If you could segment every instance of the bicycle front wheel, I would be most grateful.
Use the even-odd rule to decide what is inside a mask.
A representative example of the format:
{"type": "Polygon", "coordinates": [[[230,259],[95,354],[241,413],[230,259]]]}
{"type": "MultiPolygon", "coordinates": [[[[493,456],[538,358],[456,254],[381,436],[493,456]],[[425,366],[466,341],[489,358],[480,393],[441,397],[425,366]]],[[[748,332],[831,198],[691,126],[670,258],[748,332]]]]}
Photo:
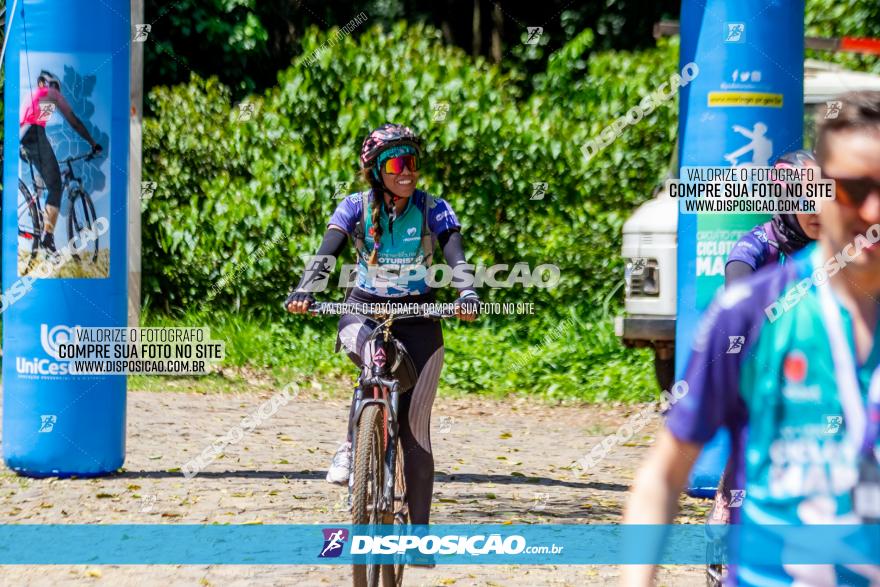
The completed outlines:
{"type": "MultiPolygon", "coordinates": [[[[354,463],[354,479],[352,489],[352,524],[357,525],[376,525],[384,523],[381,508],[381,497],[383,486],[384,466],[383,462],[384,448],[384,414],[378,405],[367,405],[362,412],[358,425],[354,463]]],[[[381,565],[375,564],[353,565],[353,587],[378,587],[381,565]]]]}
{"type": "MultiPolygon", "coordinates": [[[[68,220],[68,238],[72,251],[82,250],[87,256],[91,251],[91,262],[95,263],[98,257],[99,247],[99,240],[98,235],[94,233],[94,227],[96,216],[94,205],[89,195],[85,191],[78,189],[72,192],[69,199],[68,220]],[[86,244],[83,233],[87,231],[92,233],[89,237],[92,241],[86,244]]],[[[74,258],[79,258],[78,254],[74,254],[74,258]]]]}

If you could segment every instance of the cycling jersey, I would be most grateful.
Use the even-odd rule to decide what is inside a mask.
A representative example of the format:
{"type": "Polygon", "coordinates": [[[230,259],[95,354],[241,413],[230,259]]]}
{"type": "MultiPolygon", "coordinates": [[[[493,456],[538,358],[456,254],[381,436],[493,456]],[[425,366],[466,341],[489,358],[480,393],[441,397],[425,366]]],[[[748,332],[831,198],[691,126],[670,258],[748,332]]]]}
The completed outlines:
{"type": "Polygon", "coordinates": [[[771,220],[755,227],[740,238],[731,250],[726,263],[738,261],[748,264],[754,272],[766,265],[778,262],[783,263],[786,256],[779,251],[778,238],[771,220]]]}
{"type": "Polygon", "coordinates": [[[380,215],[382,233],[378,258],[379,266],[371,267],[367,264],[375,242],[371,233],[372,213],[369,207],[364,211],[364,200],[371,197],[370,191],[349,195],[341,202],[331,217],[328,225],[337,225],[353,237],[358,222],[364,222],[364,245],[358,252],[356,287],[368,293],[390,298],[426,293],[431,289],[427,284],[424,270],[420,275],[414,271],[419,265],[423,268],[430,263],[422,247],[422,227],[426,224],[433,238],[448,230],[459,230],[461,226],[448,203],[441,199],[431,198],[423,191],[417,189],[408,201],[406,208],[398,215],[393,224],[393,230],[389,229],[389,217],[383,206],[380,215]],[[427,212],[427,223],[424,216],[426,205],[431,200],[434,206],[427,212]]]}
{"type": "MultiPolygon", "coordinates": [[[[814,264],[824,262],[820,248],[812,245],[794,255],[787,264],[767,268],[722,292],[707,312],[696,335],[685,372],[686,394],[671,408],[666,425],[674,436],[686,442],[707,443],[723,425],[731,431],[732,486],[745,489],[743,506],[731,509],[733,524],[851,524],[860,522],[852,510],[851,491],[857,479],[857,450],[845,440],[846,426],[837,386],[832,353],[822,315],[817,287],[813,284],[797,302],[785,311],[780,301],[786,294],[789,301],[796,299],[794,285],[812,274],[814,264]],[[769,307],[773,322],[764,311],[769,307]]],[[[839,585],[869,585],[869,581],[849,568],[826,566],[731,566],[728,581],[737,585],[827,584],[816,578],[831,573],[839,585]]],[[[875,343],[866,361],[856,369],[864,401],[872,373],[880,362],[880,334],[875,327],[875,343]]],[[[840,309],[844,330],[852,352],[854,346],[850,313],[835,300],[840,309]]],[[[880,459],[880,440],[874,446],[874,456],[880,459]]]]}
{"type": "Polygon", "coordinates": [[[20,127],[27,125],[37,125],[45,127],[56,106],[67,116],[71,113],[70,107],[59,91],[49,87],[41,87],[34,91],[32,97],[31,102],[27,107],[20,123],[20,127]]]}

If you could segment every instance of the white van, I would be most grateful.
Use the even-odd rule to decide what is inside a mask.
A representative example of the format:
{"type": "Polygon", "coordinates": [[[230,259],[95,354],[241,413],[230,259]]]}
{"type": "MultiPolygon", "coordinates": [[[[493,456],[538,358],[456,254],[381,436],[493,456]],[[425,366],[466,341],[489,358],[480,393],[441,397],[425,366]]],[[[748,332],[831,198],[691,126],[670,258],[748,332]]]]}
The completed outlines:
{"type": "MultiPolygon", "coordinates": [[[[627,347],[653,347],[655,354],[655,372],[661,389],[669,389],[674,379],[675,328],[677,296],[677,204],[661,186],[653,199],[641,205],[623,225],[623,256],[625,260],[625,315],[615,318],[615,331],[627,347]]],[[[860,90],[880,90],[880,76],[847,70],[837,65],[808,59],[805,63],[804,90],[805,117],[804,124],[805,144],[812,145],[814,133],[814,115],[816,107],[847,91],[860,90]]],[[[670,166],[670,174],[677,174],[678,163],[675,154],[670,166]]]]}

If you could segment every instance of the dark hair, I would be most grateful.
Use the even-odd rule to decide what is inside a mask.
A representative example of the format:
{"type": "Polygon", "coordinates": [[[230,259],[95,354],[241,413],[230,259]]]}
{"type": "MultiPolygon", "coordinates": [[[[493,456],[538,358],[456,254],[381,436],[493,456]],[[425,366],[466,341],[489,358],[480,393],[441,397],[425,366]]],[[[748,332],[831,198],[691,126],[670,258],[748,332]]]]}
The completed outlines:
{"type": "MultiPolygon", "coordinates": [[[[363,177],[371,187],[370,193],[371,197],[369,203],[371,207],[371,227],[373,230],[373,238],[374,242],[373,249],[368,260],[368,265],[378,265],[378,254],[382,233],[381,220],[380,222],[381,207],[384,206],[384,190],[381,185],[381,182],[374,177],[370,169],[362,169],[361,173],[363,177]]],[[[362,205],[366,206],[368,203],[365,198],[362,205]]],[[[365,240],[367,235],[363,235],[365,240]]]]}
{"type": "Polygon", "coordinates": [[[817,132],[815,151],[817,160],[821,163],[828,160],[828,135],[832,133],[850,130],[859,130],[870,131],[880,135],[880,91],[856,91],[846,93],[838,97],[834,101],[839,108],[832,111],[829,106],[822,116],[818,115],[817,132]]]}

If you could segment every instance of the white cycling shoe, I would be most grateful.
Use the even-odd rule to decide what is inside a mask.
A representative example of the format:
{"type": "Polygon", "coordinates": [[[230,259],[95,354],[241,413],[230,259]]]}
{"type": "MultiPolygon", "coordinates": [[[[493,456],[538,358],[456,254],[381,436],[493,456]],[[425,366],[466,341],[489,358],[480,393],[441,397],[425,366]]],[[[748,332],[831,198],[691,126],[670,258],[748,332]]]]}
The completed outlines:
{"type": "Polygon", "coordinates": [[[345,442],[340,445],[333,458],[329,469],[326,476],[326,482],[343,485],[348,483],[350,474],[352,455],[350,442],[345,442]]]}

